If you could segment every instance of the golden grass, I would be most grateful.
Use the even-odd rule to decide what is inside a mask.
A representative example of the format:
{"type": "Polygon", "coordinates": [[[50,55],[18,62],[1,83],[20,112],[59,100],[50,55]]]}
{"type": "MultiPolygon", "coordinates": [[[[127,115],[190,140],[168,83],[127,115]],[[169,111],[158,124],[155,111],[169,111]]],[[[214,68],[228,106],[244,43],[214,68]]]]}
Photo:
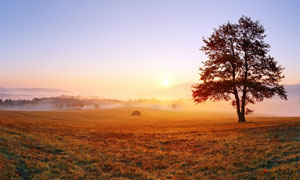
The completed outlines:
{"type": "Polygon", "coordinates": [[[32,112],[0,111],[0,179],[181,179],[300,179],[300,118],[274,118],[268,117],[264,118],[254,117],[249,118],[249,123],[238,124],[234,115],[228,114],[189,112],[176,112],[137,108],[119,108],[117,109],[110,109],[46,112],[32,112]],[[129,114],[136,109],[142,111],[142,116],[133,117],[129,114]]]}

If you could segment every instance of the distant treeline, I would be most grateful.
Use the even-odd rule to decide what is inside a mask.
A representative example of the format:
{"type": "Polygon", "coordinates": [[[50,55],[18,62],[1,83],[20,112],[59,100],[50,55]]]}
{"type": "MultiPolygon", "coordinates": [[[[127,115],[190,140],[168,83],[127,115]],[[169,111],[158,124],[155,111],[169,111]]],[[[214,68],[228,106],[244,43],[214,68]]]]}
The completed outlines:
{"type": "Polygon", "coordinates": [[[82,108],[86,106],[89,106],[94,108],[98,108],[102,106],[107,106],[120,103],[122,102],[118,100],[104,99],[82,99],[81,97],[71,96],[62,95],[62,96],[57,97],[53,97],[33,98],[32,100],[16,99],[0,99],[0,107],[18,107],[23,106],[21,107],[28,106],[35,106],[50,105],[51,108],[58,109],[78,108],[82,108]]]}
{"type": "Polygon", "coordinates": [[[0,99],[0,109],[5,110],[15,110],[13,109],[20,110],[48,110],[71,109],[93,109],[104,108],[127,107],[147,107],[163,109],[169,109],[176,110],[187,102],[181,99],[175,100],[160,100],[152,98],[153,99],[140,99],[128,100],[124,101],[112,99],[83,98],[79,96],[72,96],[62,95],[57,97],[53,97],[33,98],[32,100],[16,99],[0,99]]]}

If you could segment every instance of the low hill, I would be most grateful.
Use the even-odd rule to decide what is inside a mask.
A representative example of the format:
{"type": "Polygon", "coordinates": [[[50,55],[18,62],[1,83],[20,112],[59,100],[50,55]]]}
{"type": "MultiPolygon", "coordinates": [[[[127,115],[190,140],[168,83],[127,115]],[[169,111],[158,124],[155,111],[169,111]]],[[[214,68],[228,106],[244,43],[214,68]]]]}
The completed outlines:
{"type": "Polygon", "coordinates": [[[58,89],[40,88],[10,88],[0,87],[0,98],[5,99],[30,99],[38,97],[43,97],[56,96],[60,96],[58,95],[69,93],[69,91],[58,89]]]}
{"type": "MultiPolygon", "coordinates": [[[[192,92],[191,94],[191,89],[192,85],[198,84],[195,82],[186,82],[188,83],[177,84],[171,87],[149,93],[147,94],[150,96],[156,97],[175,98],[183,98],[183,99],[187,98],[191,98],[192,92]]],[[[288,96],[300,98],[300,83],[296,84],[288,85],[285,85],[285,86],[288,96]]]]}

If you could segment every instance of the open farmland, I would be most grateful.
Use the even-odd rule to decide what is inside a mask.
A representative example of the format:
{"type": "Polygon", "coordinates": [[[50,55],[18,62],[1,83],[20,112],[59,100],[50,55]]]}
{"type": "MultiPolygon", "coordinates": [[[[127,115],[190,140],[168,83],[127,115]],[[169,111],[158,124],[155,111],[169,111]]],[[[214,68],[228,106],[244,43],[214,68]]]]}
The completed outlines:
{"type": "Polygon", "coordinates": [[[115,109],[83,110],[48,112],[0,111],[0,179],[177,179],[181,180],[188,179],[300,179],[300,118],[248,117],[248,123],[238,124],[235,115],[213,113],[189,112],[177,112],[138,108],[119,108],[115,109]],[[137,109],[141,111],[141,116],[130,116],[131,112],[137,109]]]}

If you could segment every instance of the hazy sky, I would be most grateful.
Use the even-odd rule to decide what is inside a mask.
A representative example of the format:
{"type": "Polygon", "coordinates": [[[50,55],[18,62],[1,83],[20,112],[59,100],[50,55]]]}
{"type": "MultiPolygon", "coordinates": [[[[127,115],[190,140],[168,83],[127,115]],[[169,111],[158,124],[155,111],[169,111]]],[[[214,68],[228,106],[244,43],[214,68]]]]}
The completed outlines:
{"type": "Polygon", "coordinates": [[[36,87],[65,89],[90,95],[97,95],[105,97],[119,96],[124,97],[132,93],[150,91],[163,88],[162,80],[168,78],[171,84],[198,81],[198,69],[205,57],[199,49],[203,44],[202,38],[210,35],[215,27],[228,21],[235,22],[242,15],[249,16],[263,24],[266,30],[267,42],[271,44],[271,54],[286,68],[285,72],[286,78],[283,83],[291,84],[300,82],[300,63],[299,56],[300,48],[299,44],[300,40],[300,1],[277,0],[210,1],[168,0],[121,0],[93,1],[71,0],[27,1],[1,0],[0,5],[0,72],[0,86],[11,87],[36,87]]]}

